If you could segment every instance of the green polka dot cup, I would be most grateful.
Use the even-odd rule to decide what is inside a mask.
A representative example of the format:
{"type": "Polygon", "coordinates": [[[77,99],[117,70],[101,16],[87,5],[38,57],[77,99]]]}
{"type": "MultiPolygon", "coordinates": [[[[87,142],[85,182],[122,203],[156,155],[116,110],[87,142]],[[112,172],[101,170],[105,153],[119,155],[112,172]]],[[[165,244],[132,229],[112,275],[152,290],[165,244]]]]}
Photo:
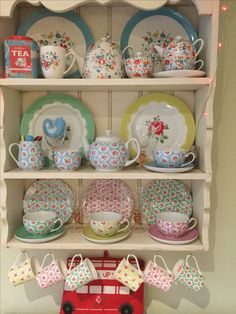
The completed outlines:
{"type": "Polygon", "coordinates": [[[63,223],[61,219],[56,217],[58,216],[53,212],[43,211],[38,211],[34,212],[30,212],[25,214],[23,218],[23,223],[26,230],[30,233],[36,235],[43,235],[48,234],[57,230],[61,227],[63,223]],[[59,226],[55,227],[55,226],[59,221],[59,226]]]}
{"type": "Polygon", "coordinates": [[[175,265],[172,271],[173,275],[175,279],[175,283],[178,284],[182,285],[186,287],[195,291],[201,290],[200,289],[205,285],[205,281],[206,281],[205,277],[200,270],[197,261],[195,257],[191,255],[188,255],[185,260],[185,261],[181,259],[175,265]],[[195,268],[191,266],[190,267],[189,260],[192,259],[196,266],[196,268],[195,268]]]}

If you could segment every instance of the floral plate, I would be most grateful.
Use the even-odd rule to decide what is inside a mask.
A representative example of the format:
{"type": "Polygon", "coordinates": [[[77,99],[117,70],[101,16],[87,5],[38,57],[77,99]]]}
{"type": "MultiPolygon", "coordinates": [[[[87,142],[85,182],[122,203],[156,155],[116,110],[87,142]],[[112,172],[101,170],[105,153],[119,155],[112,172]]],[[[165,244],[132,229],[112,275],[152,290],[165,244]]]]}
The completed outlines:
{"type": "MultiPolygon", "coordinates": [[[[55,13],[46,9],[40,9],[27,18],[22,24],[17,31],[17,35],[23,35],[28,36],[36,40],[39,46],[52,45],[57,46],[61,46],[68,50],[71,48],[79,55],[84,59],[86,51],[90,45],[94,43],[93,37],[88,27],[85,23],[76,13],[72,11],[64,13],[55,13]]],[[[73,66],[67,77],[72,78],[80,78],[81,76],[78,66],[73,66]]]]}
{"type": "Polygon", "coordinates": [[[156,215],[161,212],[177,212],[182,213],[190,217],[192,215],[193,205],[193,201],[190,192],[186,186],[182,182],[175,180],[161,179],[163,180],[155,180],[150,182],[144,187],[141,199],[141,210],[143,211],[144,217],[148,224],[154,224],[156,221],[156,215]]]}
{"type": "Polygon", "coordinates": [[[50,157],[51,148],[45,139],[43,132],[43,122],[46,118],[55,119],[62,116],[69,130],[63,145],[59,148],[63,149],[76,151],[82,148],[84,141],[91,143],[93,142],[95,134],[95,125],[94,120],[90,112],[84,104],[79,100],[71,96],[64,94],[49,94],[51,95],[44,96],[38,99],[30,105],[28,109],[24,113],[21,122],[21,135],[25,136],[29,134],[35,137],[38,136],[43,136],[42,143],[42,147],[45,158],[45,167],[52,166],[52,161],[50,157]]]}
{"type": "MultiPolygon", "coordinates": [[[[139,142],[142,148],[142,143],[146,144],[144,147],[147,157],[147,161],[153,161],[153,151],[156,149],[184,149],[188,151],[190,150],[195,138],[195,124],[193,115],[185,103],[176,97],[160,93],[152,93],[139,98],[130,105],[124,114],[121,121],[120,130],[121,137],[126,141],[131,138],[135,137],[139,142]]],[[[131,151],[132,155],[135,157],[136,153],[134,146],[131,151]]]]}
{"type": "Polygon", "coordinates": [[[32,212],[40,210],[51,211],[56,213],[58,217],[62,219],[63,223],[67,222],[71,216],[75,205],[75,201],[72,190],[66,183],[61,180],[57,179],[40,179],[33,183],[28,189],[24,197],[23,204],[23,209],[25,213],[32,212]]]}
{"type": "MultiPolygon", "coordinates": [[[[141,51],[147,56],[153,57],[155,61],[154,73],[158,72],[162,69],[159,57],[154,48],[154,44],[165,48],[175,36],[182,36],[188,39],[193,43],[198,37],[195,29],[191,22],[184,16],[175,10],[168,8],[162,8],[157,10],[147,11],[140,11],[130,19],[124,28],[122,34],[120,44],[122,50],[127,46],[132,46],[137,51],[141,51]]],[[[129,56],[128,52],[125,52],[126,57],[129,56]]]]}
{"type": "Polygon", "coordinates": [[[107,211],[118,212],[122,214],[122,219],[129,219],[132,213],[134,206],[134,199],[133,194],[131,190],[123,181],[116,179],[102,179],[93,181],[89,186],[84,198],[82,206],[84,215],[87,217],[92,213],[96,212],[107,211]]]}

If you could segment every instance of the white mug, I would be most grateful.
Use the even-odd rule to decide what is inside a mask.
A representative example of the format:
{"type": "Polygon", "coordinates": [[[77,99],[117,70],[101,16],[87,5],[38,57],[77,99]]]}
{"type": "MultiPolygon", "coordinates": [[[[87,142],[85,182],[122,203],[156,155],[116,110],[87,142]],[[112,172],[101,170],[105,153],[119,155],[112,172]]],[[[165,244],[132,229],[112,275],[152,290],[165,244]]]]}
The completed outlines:
{"type": "Polygon", "coordinates": [[[70,71],[75,62],[75,52],[71,49],[67,54],[65,48],[58,46],[49,45],[47,46],[42,46],[40,49],[40,63],[43,74],[45,78],[61,78],[70,71]],[[66,70],[66,61],[69,55],[72,55],[73,58],[69,67],[66,70]]]}

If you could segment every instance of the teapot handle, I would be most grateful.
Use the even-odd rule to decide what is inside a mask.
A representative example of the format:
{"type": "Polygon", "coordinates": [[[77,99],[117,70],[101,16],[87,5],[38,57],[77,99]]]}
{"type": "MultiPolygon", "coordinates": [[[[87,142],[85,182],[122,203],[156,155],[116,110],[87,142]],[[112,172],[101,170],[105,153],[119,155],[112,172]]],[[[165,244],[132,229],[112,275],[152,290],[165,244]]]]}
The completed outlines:
{"type": "Polygon", "coordinates": [[[130,142],[134,141],[136,143],[137,149],[137,153],[136,157],[131,160],[128,160],[124,166],[125,166],[125,167],[130,165],[136,161],[139,157],[141,152],[140,146],[138,142],[135,138],[132,138],[128,140],[125,144],[125,145],[127,149],[128,152],[128,146],[130,142]]]}
{"type": "Polygon", "coordinates": [[[197,57],[201,51],[204,45],[204,41],[200,38],[198,39],[197,40],[193,42],[193,46],[195,47],[197,43],[201,42],[199,43],[201,43],[199,48],[200,49],[196,50],[196,54],[195,57],[197,57]]]}
{"type": "Polygon", "coordinates": [[[134,56],[136,54],[135,51],[135,49],[131,46],[126,46],[122,51],[123,57],[127,49],[132,49],[134,56]]]}

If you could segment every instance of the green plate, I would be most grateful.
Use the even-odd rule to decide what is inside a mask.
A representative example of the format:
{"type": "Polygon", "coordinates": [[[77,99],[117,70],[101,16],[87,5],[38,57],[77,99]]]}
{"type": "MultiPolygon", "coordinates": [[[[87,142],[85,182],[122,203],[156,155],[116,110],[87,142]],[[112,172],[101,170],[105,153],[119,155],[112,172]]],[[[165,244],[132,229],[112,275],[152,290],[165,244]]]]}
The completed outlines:
{"type": "MultiPolygon", "coordinates": [[[[94,141],[95,133],[95,123],[92,115],[88,109],[80,100],[65,94],[56,94],[58,93],[44,96],[38,99],[30,105],[23,115],[20,128],[21,134],[25,136],[29,134],[35,137],[38,136],[43,136],[43,128],[42,129],[43,121],[47,118],[54,120],[58,117],[63,117],[69,130],[67,132],[65,142],[59,147],[62,149],[75,151],[83,147],[83,143],[85,140],[90,144],[94,141]]],[[[43,137],[42,144],[43,151],[45,158],[45,166],[48,167],[53,165],[52,161],[49,157],[51,152],[51,148],[47,143],[43,137]]]]}
{"type": "Polygon", "coordinates": [[[89,241],[96,243],[106,244],[119,242],[120,241],[128,237],[131,232],[129,229],[114,235],[109,237],[103,237],[96,235],[89,225],[87,225],[83,227],[82,236],[89,241]]]}
{"type": "Polygon", "coordinates": [[[28,232],[27,231],[24,226],[21,226],[20,228],[15,231],[15,238],[16,238],[21,241],[28,243],[39,243],[48,242],[53,240],[61,236],[65,231],[65,230],[64,226],[63,226],[57,230],[46,235],[34,235],[28,232]]]}
{"type": "MultiPolygon", "coordinates": [[[[187,105],[181,100],[173,96],[161,93],[152,93],[139,98],[130,105],[124,114],[121,121],[120,130],[121,137],[126,141],[131,138],[135,137],[139,142],[141,146],[145,150],[147,157],[147,161],[153,161],[153,150],[158,149],[179,149],[190,150],[195,138],[196,128],[193,115],[187,105]]],[[[133,146],[131,152],[133,158],[136,154],[136,149],[133,146]]]]}

